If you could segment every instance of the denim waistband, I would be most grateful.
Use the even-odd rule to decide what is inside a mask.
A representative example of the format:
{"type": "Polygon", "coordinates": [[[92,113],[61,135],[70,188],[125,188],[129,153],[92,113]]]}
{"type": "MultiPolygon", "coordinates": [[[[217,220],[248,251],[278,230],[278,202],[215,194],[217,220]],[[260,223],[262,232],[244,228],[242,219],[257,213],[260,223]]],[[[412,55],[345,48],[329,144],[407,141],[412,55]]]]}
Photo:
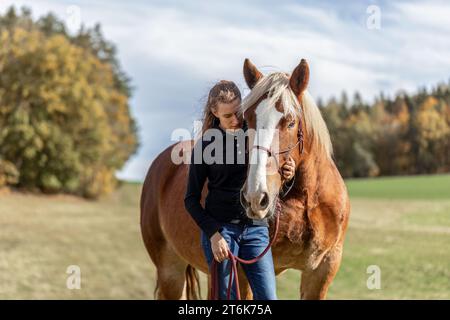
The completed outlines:
{"type": "Polygon", "coordinates": [[[240,224],[244,225],[245,224],[249,225],[264,226],[268,226],[268,223],[267,218],[265,218],[261,220],[246,218],[240,218],[236,219],[233,219],[229,221],[229,223],[236,224],[240,224]]]}

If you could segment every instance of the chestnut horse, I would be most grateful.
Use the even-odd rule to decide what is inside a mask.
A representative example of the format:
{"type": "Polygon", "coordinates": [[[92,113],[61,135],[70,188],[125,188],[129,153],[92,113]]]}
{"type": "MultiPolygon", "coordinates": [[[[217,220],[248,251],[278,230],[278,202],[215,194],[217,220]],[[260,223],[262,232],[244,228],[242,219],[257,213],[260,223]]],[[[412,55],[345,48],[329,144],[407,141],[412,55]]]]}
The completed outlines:
{"type": "MultiPolygon", "coordinates": [[[[248,216],[254,219],[273,216],[276,201],[283,182],[278,170],[268,170],[271,164],[281,167],[287,159],[287,153],[270,153],[274,139],[272,135],[277,129],[279,150],[290,150],[289,154],[296,162],[296,171],[293,186],[288,194],[280,200],[281,208],[278,234],[272,248],[275,270],[277,275],[288,269],[301,270],[300,298],[305,299],[325,299],[327,291],[339,268],[342,256],[343,244],[350,212],[350,205],[346,186],[332,159],[332,148],[329,133],[319,109],[306,89],[309,81],[309,67],[304,59],[290,75],[278,72],[263,76],[247,58],[244,63],[244,77],[251,91],[242,102],[240,112],[256,135],[250,136],[250,157],[250,161],[247,178],[241,192],[241,201],[248,216]],[[297,143],[294,149],[292,142],[296,142],[299,129],[303,131],[303,143],[297,143]]],[[[199,299],[199,281],[197,269],[209,275],[209,271],[200,242],[200,230],[183,206],[190,156],[194,140],[175,143],[159,154],[150,167],[144,183],[141,198],[141,231],[146,248],[156,268],[157,278],[155,294],[158,299],[199,299]],[[174,153],[184,158],[181,164],[172,162],[174,153]]],[[[241,298],[252,299],[251,289],[243,271],[239,268],[241,298]]],[[[202,206],[207,192],[206,183],[202,195],[202,206]]],[[[273,219],[269,219],[271,231],[273,232],[273,219]]]]}

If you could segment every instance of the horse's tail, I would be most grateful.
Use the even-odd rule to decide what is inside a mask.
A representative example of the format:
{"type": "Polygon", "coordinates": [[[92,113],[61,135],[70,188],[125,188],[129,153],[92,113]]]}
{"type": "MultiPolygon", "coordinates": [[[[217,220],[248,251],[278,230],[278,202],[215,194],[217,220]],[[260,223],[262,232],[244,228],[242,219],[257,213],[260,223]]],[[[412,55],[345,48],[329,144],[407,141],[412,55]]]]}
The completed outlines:
{"type": "Polygon", "coordinates": [[[199,275],[197,271],[193,266],[189,265],[186,268],[185,274],[186,282],[186,290],[187,300],[197,300],[201,299],[201,290],[200,286],[199,275]]]}

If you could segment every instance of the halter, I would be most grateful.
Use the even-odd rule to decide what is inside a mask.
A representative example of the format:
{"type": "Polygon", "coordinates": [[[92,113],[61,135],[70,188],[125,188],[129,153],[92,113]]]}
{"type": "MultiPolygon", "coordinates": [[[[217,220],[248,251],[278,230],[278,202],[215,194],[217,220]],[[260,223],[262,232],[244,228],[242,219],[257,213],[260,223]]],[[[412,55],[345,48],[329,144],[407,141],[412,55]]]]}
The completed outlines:
{"type": "Polygon", "coordinates": [[[292,150],[299,144],[301,144],[300,152],[302,155],[304,149],[303,132],[301,121],[299,123],[299,128],[297,134],[297,141],[294,145],[289,147],[283,151],[275,152],[268,148],[262,146],[256,145],[252,146],[252,150],[254,148],[259,149],[264,151],[268,154],[269,158],[272,157],[275,159],[276,164],[278,173],[282,176],[283,176],[279,164],[278,160],[276,156],[281,154],[288,153],[287,158],[288,158],[292,150]]]}

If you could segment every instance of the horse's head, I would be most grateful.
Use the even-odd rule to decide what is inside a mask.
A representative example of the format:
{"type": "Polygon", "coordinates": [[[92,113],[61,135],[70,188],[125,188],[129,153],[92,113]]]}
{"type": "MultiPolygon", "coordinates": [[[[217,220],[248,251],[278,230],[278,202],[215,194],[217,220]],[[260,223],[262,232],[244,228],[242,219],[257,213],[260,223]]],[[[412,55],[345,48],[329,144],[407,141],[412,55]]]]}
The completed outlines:
{"type": "Polygon", "coordinates": [[[290,155],[295,161],[297,168],[301,160],[303,148],[303,133],[304,121],[302,116],[301,98],[306,89],[309,79],[309,68],[307,62],[303,59],[290,75],[279,72],[264,76],[247,58],[244,63],[244,77],[251,91],[243,101],[240,109],[248,125],[250,163],[247,178],[241,192],[241,203],[245,207],[247,216],[253,219],[261,219],[274,214],[277,197],[284,181],[280,170],[290,155]]]}

